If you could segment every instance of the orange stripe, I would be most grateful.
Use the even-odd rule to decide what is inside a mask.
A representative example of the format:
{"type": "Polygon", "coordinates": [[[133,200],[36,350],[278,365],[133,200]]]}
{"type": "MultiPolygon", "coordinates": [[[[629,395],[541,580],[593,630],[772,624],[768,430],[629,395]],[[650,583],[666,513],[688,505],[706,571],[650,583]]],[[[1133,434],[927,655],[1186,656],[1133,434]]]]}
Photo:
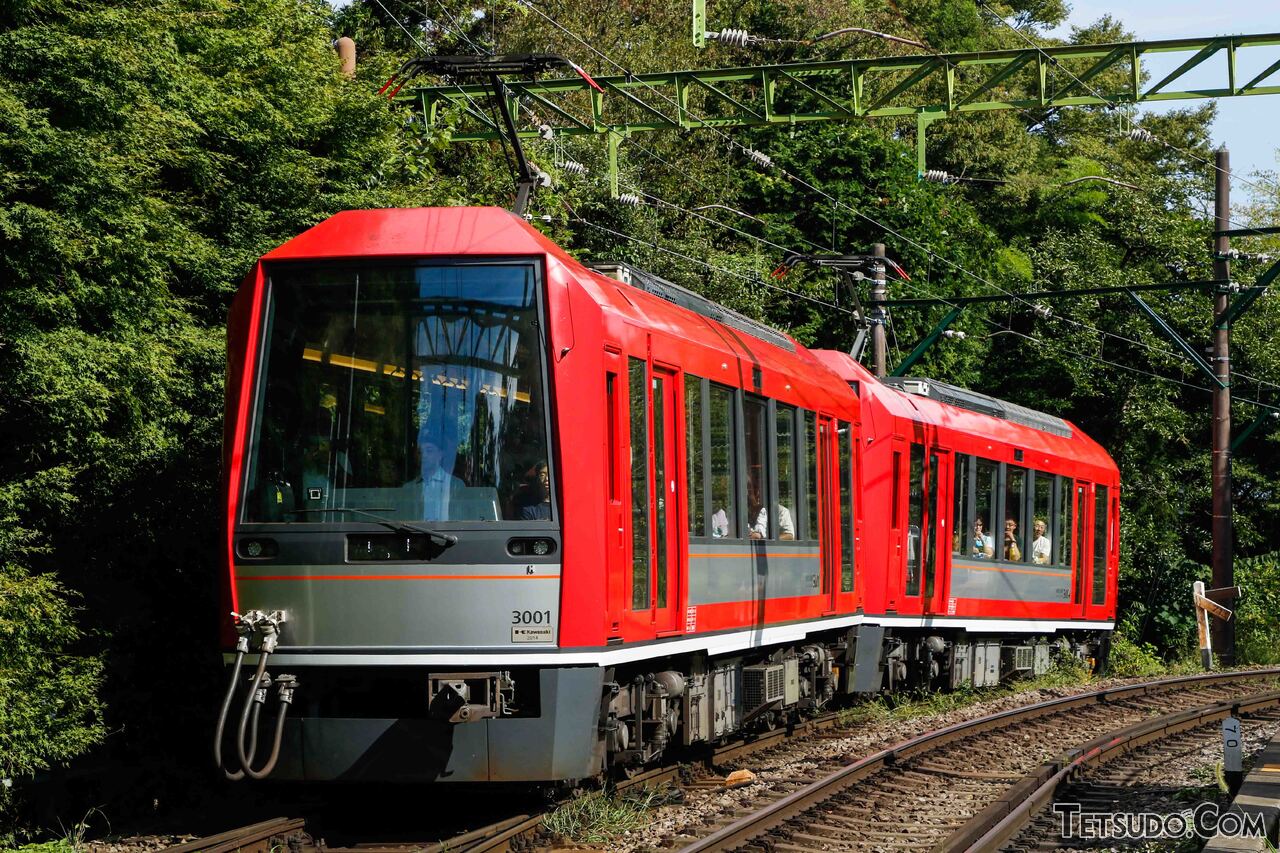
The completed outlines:
{"type": "Polygon", "coordinates": [[[1029,574],[1047,576],[1062,578],[1070,578],[1071,574],[1069,571],[1057,572],[1042,571],[1025,569],[1005,568],[996,566],[977,566],[966,564],[953,565],[953,569],[957,568],[982,571],[991,571],[1029,574]]]}
{"type": "Polygon", "coordinates": [[[561,575],[393,575],[237,575],[235,580],[242,581],[262,580],[279,581],[327,581],[402,580],[527,580],[558,579],[561,575]]]}

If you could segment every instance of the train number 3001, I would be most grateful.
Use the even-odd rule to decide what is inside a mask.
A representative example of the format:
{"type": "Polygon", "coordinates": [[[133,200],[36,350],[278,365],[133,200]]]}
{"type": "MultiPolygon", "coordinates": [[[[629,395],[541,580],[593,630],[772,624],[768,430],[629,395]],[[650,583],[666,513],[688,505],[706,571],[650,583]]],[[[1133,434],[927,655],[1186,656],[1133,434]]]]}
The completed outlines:
{"type": "Polygon", "coordinates": [[[512,625],[535,625],[550,624],[552,620],[550,610],[512,610],[512,625]]]}

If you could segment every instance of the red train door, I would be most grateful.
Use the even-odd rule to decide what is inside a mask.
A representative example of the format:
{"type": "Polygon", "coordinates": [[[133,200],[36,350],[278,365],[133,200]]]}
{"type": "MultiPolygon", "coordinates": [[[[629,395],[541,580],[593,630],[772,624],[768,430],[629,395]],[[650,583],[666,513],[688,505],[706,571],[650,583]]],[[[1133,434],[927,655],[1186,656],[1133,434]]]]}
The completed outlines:
{"type": "Polygon", "coordinates": [[[947,581],[950,575],[950,559],[952,552],[952,531],[948,528],[947,520],[950,514],[948,508],[954,505],[954,499],[951,493],[954,480],[951,465],[951,452],[935,448],[929,448],[926,508],[927,535],[924,545],[923,571],[924,575],[923,608],[925,613],[946,615],[947,581]]]}
{"type": "Polygon", "coordinates": [[[1086,532],[1089,528],[1088,509],[1088,497],[1091,492],[1091,486],[1088,482],[1076,480],[1074,489],[1072,513],[1071,517],[1072,533],[1071,537],[1073,590],[1072,600],[1074,615],[1082,619],[1085,615],[1085,604],[1088,594],[1088,558],[1089,550],[1086,532]]]}
{"type": "Polygon", "coordinates": [[[1105,620],[1108,614],[1109,570],[1112,543],[1115,537],[1113,530],[1110,495],[1111,490],[1107,486],[1094,484],[1089,501],[1089,582],[1085,590],[1085,618],[1093,620],[1105,620]]]}
{"type": "Polygon", "coordinates": [[[839,528],[837,478],[834,472],[835,450],[833,439],[836,435],[833,419],[825,416],[818,416],[818,457],[819,537],[822,575],[821,588],[824,615],[835,611],[840,579],[840,552],[837,546],[836,532],[839,528]]]}
{"type": "Polygon", "coordinates": [[[684,515],[681,511],[677,482],[681,469],[677,449],[681,435],[677,419],[677,378],[674,371],[655,366],[652,375],[650,408],[652,415],[651,467],[652,473],[654,550],[652,595],[654,628],[658,635],[678,633],[677,608],[679,595],[680,535],[684,515]]]}

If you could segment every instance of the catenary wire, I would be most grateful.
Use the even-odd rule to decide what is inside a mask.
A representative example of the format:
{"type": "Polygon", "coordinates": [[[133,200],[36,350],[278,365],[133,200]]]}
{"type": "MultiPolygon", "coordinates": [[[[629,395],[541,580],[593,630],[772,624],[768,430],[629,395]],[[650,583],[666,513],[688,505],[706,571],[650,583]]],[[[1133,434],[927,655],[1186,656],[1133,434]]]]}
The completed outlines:
{"type": "MultiPolygon", "coordinates": [[[[1035,306],[1017,294],[1002,287],[935,252],[930,248],[848,205],[811,183],[770,162],[770,167],[775,168],[789,180],[830,201],[836,206],[843,208],[900,240],[913,246],[962,274],[1030,307],[1035,306]]],[[[629,76],[631,71],[619,63],[536,6],[531,0],[520,1],[545,20],[584,46],[611,66],[629,76]]],[[[1083,322],[1064,317],[1057,317],[1061,321],[1106,337],[1110,337],[1149,349],[1160,354],[1176,359],[1182,358],[1173,351],[1111,333],[1083,322]]],[[[731,146],[749,155],[755,152],[738,142],[731,136],[718,128],[712,126],[707,128],[724,138],[731,146]]],[[[800,296],[808,300],[833,307],[832,305],[765,282],[759,282],[776,290],[800,296]]],[[[665,100],[677,106],[670,98],[647,82],[646,87],[665,100]]],[[[660,250],[698,263],[702,262],[655,245],[660,250]]],[[[582,220],[587,224],[629,239],[636,239],[582,220]]],[[[747,280],[752,280],[726,270],[720,270],[747,280]]],[[[1265,383],[1272,387],[1280,387],[1272,383],[1265,383]]],[[[1266,381],[1254,379],[1261,384],[1266,381]]]]}

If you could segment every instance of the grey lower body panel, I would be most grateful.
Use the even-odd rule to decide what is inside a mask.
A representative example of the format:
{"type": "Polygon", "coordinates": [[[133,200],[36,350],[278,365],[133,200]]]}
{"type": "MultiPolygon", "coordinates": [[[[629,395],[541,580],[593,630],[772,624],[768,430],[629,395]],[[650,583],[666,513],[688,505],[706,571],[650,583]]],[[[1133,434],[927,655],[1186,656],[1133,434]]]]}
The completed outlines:
{"type": "Polygon", "coordinates": [[[597,667],[543,669],[539,674],[541,713],[537,718],[506,717],[456,724],[430,719],[351,718],[306,717],[288,720],[281,759],[272,779],[318,781],[443,782],[537,782],[584,778],[597,774],[595,749],[604,670],[597,667]]]}

